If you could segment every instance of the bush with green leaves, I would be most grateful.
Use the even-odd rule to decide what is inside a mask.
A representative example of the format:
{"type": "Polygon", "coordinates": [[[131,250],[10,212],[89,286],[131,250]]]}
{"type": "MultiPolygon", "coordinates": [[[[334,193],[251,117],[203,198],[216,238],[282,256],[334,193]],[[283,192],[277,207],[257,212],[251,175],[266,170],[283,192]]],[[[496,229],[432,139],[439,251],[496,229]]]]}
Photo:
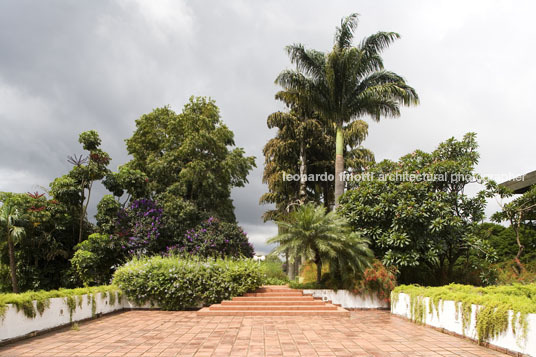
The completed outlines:
{"type": "Polygon", "coordinates": [[[109,283],[112,277],[114,265],[119,265],[125,259],[125,254],[117,240],[112,238],[108,235],[96,233],[89,236],[88,239],[77,245],[77,250],[71,260],[71,264],[77,278],[85,285],[100,285],[109,283]]]}
{"type": "Polygon", "coordinates": [[[114,282],[125,294],[128,298],[141,305],[148,303],[158,306],[165,310],[179,310],[217,303],[256,289],[262,284],[262,272],[258,264],[252,260],[214,259],[210,258],[204,259],[193,256],[172,256],[165,257],[155,256],[148,258],[135,258],[117,270],[114,275],[114,282]]]}
{"type": "Polygon", "coordinates": [[[230,223],[222,221],[214,217],[210,217],[194,228],[187,231],[180,243],[168,248],[168,252],[176,252],[180,254],[187,253],[204,257],[253,257],[254,253],[253,246],[249,242],[246,233],[235,223],[230,223]]]}

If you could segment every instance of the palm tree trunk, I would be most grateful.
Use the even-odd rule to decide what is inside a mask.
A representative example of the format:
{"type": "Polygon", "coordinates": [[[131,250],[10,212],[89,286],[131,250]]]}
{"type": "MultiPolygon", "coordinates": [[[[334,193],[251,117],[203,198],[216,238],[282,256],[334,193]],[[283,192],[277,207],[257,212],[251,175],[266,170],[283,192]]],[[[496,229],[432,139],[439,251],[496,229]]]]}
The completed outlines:
{"type": "Polygon", "coordinates": [[[303,139],[300,144],[300,169],[299,167],[300,178],[299,197],[301,204],[305,203],[306,197],[306,174],[307,176],[306,158],[305,145],[303,141],[303,139]]]}
{"type": "Polygon", "coordinates": [[[317,270],[317,277],[316,282],[319,283],[321,282],[322,272],[322,263],[320,259],[317,259],[315,262],[317,270]]]}
{"type": "Polygon", "coordinates": [[[335,170],[335,186],[334,190],[335,202],[335,210],[339,205],[339,200],[340,196],[344,193],[344,160],[343,155],[344,143],[342,123],[337,123],[336,132],[336,147],[335,170]]]}
{"type": "Polygon", "coordinates": [[[19,293],[19,288],[16,273],[16,264],[14,250],[14,244],[8,228],[7,235],[7,236],[9,255],[9,262],[10,266],[11,274],[12,287],[13,293],[19,293]]]}

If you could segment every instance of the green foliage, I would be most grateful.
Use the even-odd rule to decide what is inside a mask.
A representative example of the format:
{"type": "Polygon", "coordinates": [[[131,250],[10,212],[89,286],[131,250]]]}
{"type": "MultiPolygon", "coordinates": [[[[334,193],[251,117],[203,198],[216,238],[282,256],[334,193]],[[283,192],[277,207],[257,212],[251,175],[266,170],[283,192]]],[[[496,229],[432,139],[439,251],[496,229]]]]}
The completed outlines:
{"type": "MultiPolygon", "coordinates": [[[[521,260],[522,255],[526,248],[524,242],[522,242],[523,226],[528,226],[534,229],[534,222],[536,219],[536,186],[535,186],[521,196],[508,203],[503,206],[501,211],[496,213],[492,216],[492,220],[497,222],[506,221],[510,223],[511,227],[515,234],[515,240],[517,248],[517,252],[513,258],[517,266],[517,274],[522,275],[526,270],[521,260]]],[[[499,190],[499,194],[503,197],[509,197],[511,193],[505,193],[499,190]]],[[[534,248],[534,244],[533,245],[529,248],[534,248]]],[[[535,249],[531,249],[533,253],[535,249]]]]}
{"type": "Polygon", "coordinates": [[[129,198],[136,199],[148,196],[148,178],[142,171],[133,169],[125,165],[122,165],[117,173],[109,172],[103,182],[104,186],[117,197],[121,197],[126,192],[129,196],[129,198]]]}
{"type": "Polygon", "coordinates": [[[168,248],[168,250],[180,254],[185,253],[194,254],[203,257],[242,257],[251,258],[254,254],[253,246],[248,242],[248,238],[245,232],[235,223],[224,222],[214,217],[210,217],[195,228],[187,231],[183,238],[178,244],[168,248]]]}
{"type": "Polygon", "coordinates": [[[282,263],[280,259],[275,256],[268,255],[265,260],[258,263],[260,266],[264,277],[263,280],[263,285],[286,285],[289,281],[287,274],[283,270],[282,263]]]}
{"type": "MultiPolygon", "coordinates": [[[[0,294],[0,317],[3,317],[7,308],[7,304],[11,304],[15,306],[17,311],[21,311],[29,318],[35,318],[39,312],[41,316],[45,310],[49,307],[51,298],[65,298],[65,302],[69,310],[71,318],[73,313],[81,303],[81,296],[87,294],[92,297],[98,293],[112,295],[117,295],[120,299],[122,294],[116,286],[99,286],[98,287],[54,290],[48,291],[38,291],[36,292],[30,291],[19,294],[7,293],[9,294],[0,294]]],[[[109,304],[112,304],[111,299],[109,304]]]]}
{"type": "MultiPolygon", "coordinates": [[[[527,319],[527,314],[536,312],[536,284],[526,285],[517,284],[506,286],[475,287],[468,285],[452,284],[447,286],[437,287],[424,287],[413,285],[404,285],[396,287],[393,292],[394,297],[401,292],[410,295],[411,315],[413,320],[422,323],[425,319],[425,315],[435,313],[439,316],[440,312],[440,302],[450,300],[456,302],[457,313],[461,315],[464,334],[471,323],[471,305],[480,305],[476,317],[476,328],[479,342],[487,341],[505,332],[510,324],[514,333],[520,331],[521,340],[526,340],[528,328],[527,319]],[[430,298],[428,306],[424,301],[424,297],[430,298]],[[508,314],[509,310],[514,311],[511,319],[508,314]]],[[[396,304],[396,298],[392,303],[396,304]]]]}
{"type": "Polygon", "coordinates": [[[470,251],[483,257],[489,261],[496,260],[495,253],[490,244],[475,235],[478,223],[483,220],[486,199],[491,194],[489,190],[482,190],[472,197],[465,193],[467,186],[475,180],[485,182],[473,171],[479,159],[475,134],[469,133],[461,141],[451,138],[441,144],[431,153],[416,151],[403,157],[397,162],[386,160],[371,167],[367,173],[368,179],[354,184],[354,188],[347,192],[341,199],[340,213],[348,219],[355,230],[371,241],[375,254],[385,265],[397,267],[401,273],[400,279],[404,282],[428,282],[432,285],[448,282],[454,280],[454,268],[459,258],[470,251]]]}
{"type": "Polygon", "coordinates": [[[134,157],[125,167],[138,170],[147,175],[149,192],[154,195],[169,192],[193,203],[201,211],[228,221],[235,221],[230,195],[232,187],[242,187],[247,181],[247,174],[255,166],[254,157],[246,157],[242,148],[234,148],[234,135],[220,119],[219,109],[213,100],[202,97],[191,97],[189,103],[184,106],[182,113],[177,114],[167,107],[156,109],[136,120],[136,130],[131,138],[126,140],[128,153],[134,157]]]}
{"type": "Polygon", "coordinates": [[[113,195],[104,195],[97,206],[97,213],[95,217],[97,222],[97,226],[101,233],[113,234],[117,228],[115,227],[119,210],[120,212],[121,207],[120,203],[114,199],[113,195]]]}
{"type": "Polygon", "coordinates": [[[369,294],[376,294],[379,299],[389,302],[390,300],[392,290],[396,287],[396,270],[392,268],[387,268],[377,259],[372,265],[364,271],[362,277],[356,280],[352,289],[354,293],[369,294]]]}
{"type": "Polygon", "coordinates": [[[114,284],[121,288],[128,298],[142,305],[146,303],[155,304],[166,310],[178,310],[217,303],[256,289],[262,284],[262,272],[258,264],[251,260],[211,259],[203,259],[196,257],[183,257],[175,256],[163,257],[156,256],[149,258],[136,258],[118,269],[114,275],[114,284]]]}
{"type": "MultiPolygon", "coordinates": [[[[78,214],[74,214],[68,206],[56,200],[49,200],[44,194],[34,193],[12,193],[0,192],[0,202],[11,201],[19,213],[20,221],[25,231],[25,237],[14,241],[14,251],[18,284],[21,291],[30,290],[54,289],[60,287],[65,276],[69,265],[68,260],[76,243],[77,238],[75,233],[78,229],[78,214]]],[[[7,249],[1,251],[0,259],[3,264],[8,264],[9,259],[7,249]]],[[[0,240],[5,240],[4,230],[0,228],[0,240]]]]}
{"type": "Polygon", "coordinates": [[[296,65],[296,70],[286,69],[277,76],[276,82],[288,91],[294,92],[304,97],[323,118],[336,126],[337,133],[336,153],[340,161],[335,167],[335,204],[344,190],[344,183],[339,178],[339,174],[345,172],[342,157],[346,143],[344,142],[343,125],[368,114],[374,120],[379,121],[381,116],[400,116],[400,105],[418,104],[418,97],[416,91],[406,83],[404,79],[395,73],[384,70],[381,52],[400,36],[395,32],[380,32],[364,39],[356,46],[352,46],[355,30],[357,26],[357,13],[341,19],[341,26],[337,28],[332,51],[327,53],[305,48],[301,43],[286,47],[292,63],[296,65]]]}
{"type": "Polygon", "coordinates": [[[308,203],[300,207],[291,214],[288,222],[278,221],[277,224],[281,227],[282,233],[267,242],[280,244],[274,249],[273,254],[280,254],[287,253],[291,262],[299,256],[312,261],[317,265],[317,282],[321,281],[321,274],[322,264],[326,262],[330,263],[330,273],[339,281],[344,281],[349,277],[362,273],[369,265],[372,253],[368,247],[368,241],[360,236],[352,232],[346,220],[335,212],[327,213],[324,207],[308,203]]]}
{"type": "Polygon", "coordinates": [[[84,285],[100,285],[109,283],[112,277],[114,265],[119,265],[125,258],[124,253],[118,241],[112,238],[108,235],[96,233],[89,236],[87,240],[77,245],[77,249],[71,261],[72,266],[77,276],[84,285]]]}
{"type": "Polygon", "coordinates": [[[167,191],[156,196],[156,200],[161,208],[163,209],[162,216],[162,223],[160,229],[161,234],[160,239],[163,247],[170,246],[175,244],[184,237],[186,231],[200,224],[202,220],[210,218],[205,212],[200,212],[196,205],[191,201],[178,197],[173,192],[167,191]]]}
{"type": "Polygon", "coordinates": [[[97,150],[101,143],[101,141],[98,133],[94,130],[90,130],[82,133],[79,136],[79,141],[83,146],[84,150],[91,151],[97,150]]]}

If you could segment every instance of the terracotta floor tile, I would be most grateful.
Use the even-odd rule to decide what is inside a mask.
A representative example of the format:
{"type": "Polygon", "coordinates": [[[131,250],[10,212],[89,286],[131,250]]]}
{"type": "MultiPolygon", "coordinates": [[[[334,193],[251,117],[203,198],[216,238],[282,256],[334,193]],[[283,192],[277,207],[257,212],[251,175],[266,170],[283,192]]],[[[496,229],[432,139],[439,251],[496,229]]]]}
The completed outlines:
{"type": "Polygon", "coordinates": [[[0,356],[108,356],[112,357],[127,356],[210,356],[215,357],[222,356],[379,356],[505,356],[500,353],[477,345],[466,340],[449,335],[393,317],[386,311],[353,311],[349,318],[330,317],[264,316],[197,316],[195,312],[137,311],[127,311],[80,324],[79,332],[66,329],[54,331],[44,335],[16,342],[0,348],[0,356]]]}

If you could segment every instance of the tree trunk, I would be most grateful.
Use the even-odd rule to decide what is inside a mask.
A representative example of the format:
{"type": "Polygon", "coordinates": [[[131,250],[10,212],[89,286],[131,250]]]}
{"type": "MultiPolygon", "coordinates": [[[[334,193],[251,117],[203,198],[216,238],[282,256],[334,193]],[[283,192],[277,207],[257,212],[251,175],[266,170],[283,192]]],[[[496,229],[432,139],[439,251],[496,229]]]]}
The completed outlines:
{"type": "Polygon", "coordinates": [[[9,255],[9,262],[10,266],[11,274],[12,287],[13,293],[19,293],[19,288],[16,273],[16,265],[14,249],[14,244],[8,228],[7,235],[7,236],[9,255]]]}
{"type": "Polygon", "coordinates": [[[323,262],[319,261],[316,263],[317,271],[317,280],[316,278],[317,283],[319,283],[321,282],[322,272],[322,263],[323,262]]]}
{"type": "Polygon", "coordinates": [[[334,187],[335,210],[339,205],[339,200],[340,196],[344,193],[344,160],[343,155],[344,143],[342,123],[338,123],[336,129],[336,147],[335,170],[335,189],[334,187]]]}
{"type": "Polygon", "coordinates": [[[84,180],[82,183],[81,206],[80,205],[79,229],[79,237],[78,242],[81,243],[82,241],[83,226],[84,216],[84,207],[85,195],[84,180]]]}
{"type": "Polygon", "coordinates": [[[306,158],[305,145],[303,141],[303,139],[300,144],[300,165],[299,172],[300,176],[299,197],[301,204],[305,203],[306,199],[306,181],[307,183],[306,176],[307,175],[306,158]]]}
{"type": "Polygon", "coordinates": [[[322,272],[322,262],[320,257],[318,253],[315,253],[315,261],[317,272],[317,277],[316,282],[319,283],[321,282],[322,272]]]}
{"type": "Polygon", "coordinates": [[[80,244],[82,241],[83,225],[85,217],[86,217],[88,207],[91,195],[92,183],[93,182],[91,182],[88,187],[88,194],[85,206],[84,204],[84,200],[85,198],[83,194],[82,199],[83,197],[82,205],[82,212],[80,220],[79,242],[80,244]]]}
{"type": "Polygon", "coordinates": [[[291,261],[289,258],[287,267],[288,271],[288,276],[291,281],[293,281],[294,280],[296,276],[295,269],[295,261],[291,261]]]}
{"type": "Polygon", "coordinates": [[[524,245],[521,244],[519,234],[519,224],[516,229],[516,239],[518,247],[518,251],[514,260],[517,266],[518,270],[518,275],[521,275],[525,269],[524,268],[523,264],[521,263],[520,258],[524,249],[524,245]]]}

